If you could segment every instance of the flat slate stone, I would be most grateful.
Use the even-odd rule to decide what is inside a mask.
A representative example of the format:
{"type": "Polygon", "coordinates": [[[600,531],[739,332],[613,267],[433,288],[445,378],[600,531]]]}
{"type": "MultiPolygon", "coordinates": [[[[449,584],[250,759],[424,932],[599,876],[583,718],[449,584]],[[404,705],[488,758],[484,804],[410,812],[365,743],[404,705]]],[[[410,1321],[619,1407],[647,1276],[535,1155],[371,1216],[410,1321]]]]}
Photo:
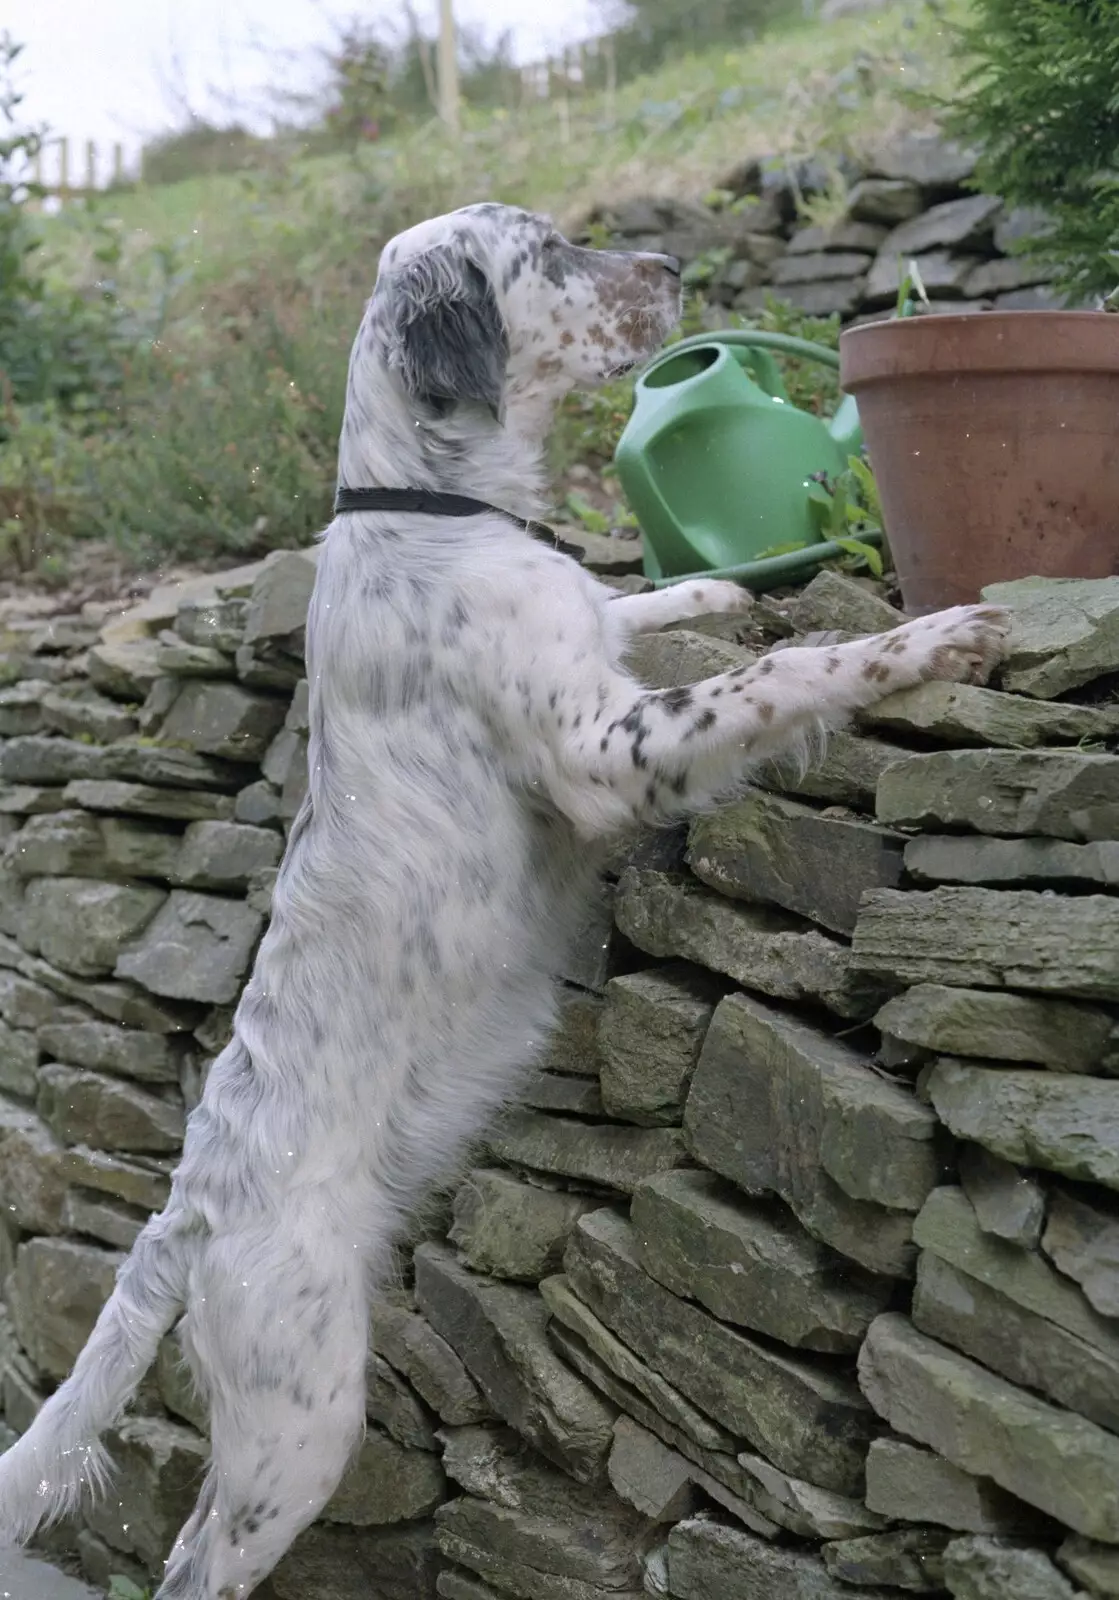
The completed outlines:
{"type": "Polygon", "coordinates": [[[790,767],[773,764],[754,773],[754,781],[760,787],[810,799],[816,799],[873,813],[878,784],[883,773],[897,761],[907,759],[910,752],[873,738],[840,731],[829,736],[823,754],[802,773],[790,767]]]}
{"type": "Polygon", "coordinates": [[[79,1190],[70,1190],[67,1194],[63,1212],[63,1225],[67,1232],[89,1238],[126,1252],[132,1249],[150,1214],[106,1196],[79,1190]]]}
{"type": "Polygon", "coordinates": [[[530,1508],[495,1503],[470,1494],[448,1502],[435,1514],[440,1548],[465,1564],[476,1565],[485,1577],[506,1588],[506,1573],[516,1581],[522,1568],[575,1584],[571,1595],[580,1597],[583,1585],[592,1585],[595,1592],[641,1589],[641,1547],[647,1540],[649,1521],[609,1493],[598,1489],[594,1502],[570,1505],[565,1483],[558,1476],[554,1484],[551,1511],[534,1505],[530,1508]],[[473,1561],[467,1551],[477,1552],[473,1561]]]}
{"type": "Polygon", "coordinates": [[[927,828],[970,828],[982,834],[1014,836],[1039,834],[1078,842],[1115,839],[1119,833],[1119,757],[1085,752],[965,750],[915,756],[890,768],[879,783],[877,813],[880,820],[891,824],[927,828]]]}
{"type": "Polygon", "coordinates": [[[854,278],[865,274],[873,259],[872,254],[852,251],[800,253],[780,258],[774,265],[771,282],[780,288],[788,286],[854,278]]]}
{"type": "Polygon", "coordinates": [[[771,1545],[747,1532],[705,1519],[694,1519],[677,1524],[668,1537],[669,1593],[680,1600],[763,1600],[879,1600],[880,1592],[831,1578],[817,1555],[771,1545]]]}
{"type": "MultiPolygon", "coordinates": [[[[855,223],[867,223],[894,226],[918,214],[922,207],[922,193],[918,184],[904,178],[863,178],[853,185],[847,196],[847,213],[855,223]]],[[[878,246],[887,235],[883,234],[878,246]]]]}
{"type": "Polygon", "coordinates": [[[598,1083],[586,1077],[548,1072],[537,1072],[520,1091],[519,1099],[523,1105],[534,1110],[585,1117],[603,1117],[605,1113],[598,1083]]]}
{"type": "MultiPolygon", "coordinates": [[[[111,981],[82,980],[62,971],[45,961],[27,954],[15,942],[0,935],[0,966],[16,971],[23,977],[64,997],[127,1026],[149,1029],[161,1034],[185,1031],[198,1019],[191,1008],[155,999],[128,985],[111,981]]],[[[72,1008],[62,1008],[63,1012],[72,1012],[72,1008]]]]}
{"type": "Polygon", "coordinates": [[[115,817],[94,817],[82,810],[63,810],[31,818],[5,848],[5,860],[19,877],[47,876],[117,878],[167,878],[174,870],[182,843],[178,835],[142,822],[131,822],[115,817]]]}
{"type": "Polygon", "coordinates": [[[681,1170],[650,1180],[636,1191],[631,1212],[639,1258],[646,1271],[671,1292],[698,1302],[723,1320],[767,1335],[795,1348],[833,1352],[856,1351],[868,1326],[888,1303],[894,1287],[889,1279],[871,1277],[812,1239],[782,1206],[747,1201],[733,1187],[707,1172],[681,1170]]]}
{"type": "Polygon", "coordinates": [[[1119,1372],[1112,1352],[1100,1351],[1042,1317],[1015,1305],[1005,1296],[929,1251],[919,1257],[917,1280],[911,1315],[917,1329],[970,1356],[1014,1383],[1045,1396],[1114,1432],[1119,1418],[1119,1372]]]}
{"type": "Polygon", "coordinates": [[[136,720],[116,703],[83,687],[75,691],[68,687],[50,690],[42,699],[42,712],[46,726],[67,736],[80,738],[87,737],[97,742],[107,742],[131,736],[136,733],[136,720]]]}
{"type": "Polygon", "coordinates": [[[1102,1195],[1056,1187],[1051,1191],[1042,1248],[1062,1274],[1078,1283],[1089,1303],[1104,1316],[1119,1319],[1119,1205],[1102,1195]]]}
{"type": "Polygon", "coordinates": [[[61,787],[0,783],[0,816],[8,817],[36,815],[64,809],[66,804],[61,787]]]}
{"type": "Polygon", "coordinates": [[[871,891],[864,898],[852,945],[852,962],[868,979],[897,987],[928,983],[1000,989],[1009,988],[1091,1000],[1119,1000],[1119,899],[1105,896],[1062,897],[1031,891],[1006,891],[947,886],[927,892],[871,891]]]}
{"type": "Polygon", "coordinates": [[[643,1515],[659,1523],[673,1523],[691,1514],[696,1508],[696,1494],[691,1475],[694,1469],[688,1461],[630,1418],[623,1416],[615,1422],[614,1441],[608,1464],[608,1473],[611,1485],[619,1496],[643,1515]]]}
{"type": "Polygon", "coordinates": [[[843,1017],[859,1017],[872,1011],[876,997],[872,986],[852,980],[850,954],[847,947],[791,914],[771,907],[735,905],[691,883],[659,873],[627,869],[620,879],[614,913],[620,929],[633,944],[650,955],[691,960],[734,979],[745,987],[779,999],[820,1002],[843,1017]]]}
{"type": "MultiPolygon", "coordinates": [[[[627,653],[629,667],[641,682],[651,688],[685,687],[725,672],[755,664],[757,653],[689,628],[637,635],[627,653]]],[[[0,775],[7,775],[0,764],[0,775]]]]}
{"type": "Polygon", "coordinates": [[[434,1524],[426,1520],[377,1528],[356,1529],[317,1523],[302,1533],[269,1578],[268,1585],[278,1600],[374,1600],[435,1600],[437,1575],[443,1566],[436,1546],[434,1524]]]}
{"type": "Polygon", "coordinates": [[[0,776],[10,783],[35,785],[60,784],[89,779],[132,782],[152,786],[228,792],[241,786],[237,767],[229,762],[210,759],[205,755],[149,741],[126,740],[101,748],[71,739],[52,736],[30,736],[7,740],[0,751],[0,776]]]}
{"type": "Polygon", "coordinates": [[[911,839],[905,849],[905,868],[909,877],[920,886],[950,883],[1012,888],[1065,889],[1072,887],[1114,889],[1119,886],[1119,841],[1103,841],[1081,844],[1046,838],[985,838],[932,835],[911,839]]]}
{"type": "Polygon", "coordinates": [[[116,1274],[125,1257],[120,1254],[69,1239],[36,1238],[19,1245],[15,1271],[4,1290],[19,1342],[38,1369],[57,1381],[66,1377],[91,1333],[101,1309],[114,1287],[116,1274]]]}
{"type": "Polygon", "coordinates": [[[1057,1561],[1068,1574],[1086,1587],[1090,1594],[1104,1600],[1115,1600],[1119,1595],[1119,1550],[1094,1543],[1081,1537],[1074,1535],[1066,1539],[1057,1552],[1057,1561]]]}
{"type": "Polygon", "coordinates": [[[161,737],[169,741],[177,741],[203,753],[241,762],[259,762],[274,735],[283,724],[287,706],[283,699],[258,693],[232,683],[187,680],[162,724],[161,737]]]}
{"type": "Polygon", "coordinates": [[[435,1429],[436,1420],[423,1404],[409,1384],[380,1355],[369,1356],[366,1369],[366,1415],[369,1421],[376,1423],[393,1439],[412,1450],[423,1450],[438,1453],[440,1448],[435,1429]]]}
{"type": "Polygon", "coordinates": [[[405,1297],[386,1292],[376,1299],[371,1309],[371,1338],[373,1350],[378,1353],[409,1381],[421,1397],[445,1423],[459,1426],[484,1420],[492,1416],[492,1411],[457,1354],[405,1297]]]}
{"type": "Polygon", "coordinates": [[[794,597],[787,607],[788,619],[797,634],[809,634],[824,630],[838,630],[854,636],[875,634],[890,630],[906,620],[905,615],[855,579],[825,567],[794,597]]]}
{"type": "Polygon", "coordinates": [[[1060,1076],[1014,1068],[995,1070],[983,1065],[945,1058],[937,1062],[928,1078],[925,1090],[939,1118],[957,1138],[972,1140],[1006,1160],[1119,1189],[1119,1081],[1060,1076]]]}
{"type": "Polygon", "coordinates": [[[1038,1247],[1045,1219],[1046,1195],[1040,1183],[1017,1167],[977,1145],[965,1143],[958,1148],[958,1164],[960,1182],[983,1232],[1030,1250],[1038,1247]]]}
{"type": "Polygon", "coordinates": [[[488,1149],[497,1157],[510,1165],[593,1183],[627,1193],[651,1174],[678,1165],[684,1154],[683,1138],[671,1128],[637,1128],[620,1124],[594,1123],[527,1110],[514,1110],[505,1114],[487,1138],[488,1149]]]}
{"type": "Polygon", "coordinates": [[[185,789],[166,789],[138,783],[114,780],[76,780],[68,783],[62,792],[63,804],[92,811],[187,821],[228,819],[233,816],[234,802],[229,796],[185,789]]]}
{"type": "Polygon", "coordinates": [[[44,730],[43,703],[50,691],[48,684],[41,680],[25,680],[0,689],[0,737],[5,739],[36,734],[44,730]]]}
{"type": "Polygon", "coordinates": [[[882,246],[881,256],[907,257],[942,248],[960,249],[982,245],[989,241],[996,221],[1002,210],[1002,202],[998,198],[984,195],[973,195],[962,199],[949,201],[933,207],[903,222],[888,235],[882,246]]]}
{"type": "Polygon", "coordinates": [[[876,151],[872,159],[873,170],[884,175],[913,182],[930,191],[959,188],[975,173],[978,157],[976,151],[944,138],[940,133],[922,133],[905,134],[898,138],[892,138],[876,151]]]}
{"type": "Polygon", "coordinates": [[[1119,1544],[1119,1497],[1099,1494],[1099,1484],[1119,1481],[1119,1438],[1080,1417],[1029,1394],[915,1330],[903,1316],[887,1313],[873,1324],[859,1356],[860,1383],[875,1409],[897,1430],[933,1448],[966,1471],[996,1480],[1002,1487],[1086,1536],[1119,1544]]]}
{"type": "Polygon", "coordinates": [[[727,1429],[750,1442],[781,1469],[847,1495],[859,1492],[871,1422],[850,1382],[840,1374],[778,1353],[754,1342],[662,1288],[640,1266],[632,1227],[614,1212],[602,1211],[583,1217],[574,1229],[565,1260],[566,1273],[579,1297],[627,1344],[727,1429]]]}
{"type": "Polygon", "coordinates": [[[1119,576],[1102,579],[1048,579],[1033,577],[987,586],[982,592],[983,598],[1012,609],[1012,622],[1007,656],[1001,669],[1002,684],[1008,690],[1048,701],[1116,670],[1119,659],[1119,576]]]}
{"type": "Polygon", "coordinates": [[[598,1028],[604,1001],[600,996],[568,988],[561,991],[559,1020],[539,1063],[544,1070],[595,1077],[599,1073],[598,1028]]]}
{"type": "Polygon", "coordinates": [[[276,552],[265,561],[253,583],[245,619],[244,640],[252,645],[277,639],[284,642],[285,648],[301,649],[298,637],[304,628],[316,570],[317,550],[276,552]]]}
{"type": "Polygon", "coordinates": [[[39,1030],[39,1043],[51,1059],[71,1066],[112,1073],[154,1084],[178,1085],[183,1049],[167,1037],[91,1019],[79,1021],[49,1022],[39,1030]]]}
{"type": "Polygon", "coordinates": [[[875,1016],[875,1024],[883,1033],[910,1044],[941,1053],[1004,1061],[1033,1063],[1060,1072],[1107,1075],[1119,1075],[1119,1024],[1111,1013],[1099,1007],[1053,999],[1043,999],[997,991],[950,987],[942,984],[920,983],[888,1002],[875,1016]]]}
{"type": "Polygon", "coordinates": [[[425,1242],[415,1252],[417,1302],[434,1327],[456,1351],[498,1414],[539,1450],[581,1482],[592,1481],[603,1472],[611,1444],[614,1412],[558,1359],[546,1337],[547,1309],[534,1290],[475,1276],[457,1262],[451,1250],[425,1242]]]}
{"type": "Polygon", "coordinates": [[[78,1145],[61,1152],[60,1169],[66,1182],[115,1196],[149,1213],[162,1210],[170,1197],[170,1172],[140,1159],[132,1159],[78,1145]]]}
{"type": "MultiPolygon", "coordinates": [[[[798,229],[788,243],[788,255],[809,254],[820,251],[855,251],[873,253],[877,251],[887,232],[885,225],[859,221],[848,217],[829,225],[814,225],[798,229]]],[[[890,221],[904,220],[893,216],[890,221]]]]}
{"type": "Polygon", "coordinates": [[[1017,1383],[1045,1393],[1113,1431],[1119,1431],[1119,1330],[1092,1310],[1078,1288],[1053,1269],[1034,1251],[1006,1243],[984,1233],[968,1200],[960,1189],[935,1190],[915,1223],[915,1239],[922,1248],[912,1318],[918,1329],[955,1346],[1017,1383]]]}
{"type": "Polygon", "coordinates": [[[719,991],[706,975],[681,965],[615,977],[607,984],[597,1035],[603,1105],[608,1115],[647,1126],[679,1123],[685,1098],[719,991]]]}
{"type": "MultiPolygon", "coordinates": [[[[709,1452],[723,1452],[733,1462],[734,1437],[702,1412],[670,1382],[639,1357],[606,1326],[574,1292],[565,1274],[543,1280],[540,1292],[551,1315],[562,1329],[574,1335],[599,1364],[610,1372],[631,1395],[640,1397],[673,1432],[673,1442],[679,1449],[678,1435],[690,1440],[698,1449],[709,1452]]],[[[566,1343],[560,1342],[560,1349],[567,1349],[566,1343]]],[[[557,1330],[554,1326],[550,1331],[554,1337],[557,1330]]]]}
{"type": "Polygon", "coordinates": [[[1013,1497],[989,1479],[966,1472],[942,1456],[895,1437],[872,1441],[866,1467],[866,1498],[868,1507],[893,1521],[931,1523],[962,1532],[1018,1535],[1038,1532],[1039,1513],[1013,1497]]]}
{"type": "Polygon", "coordinates": [[[89,1144],[109,1150],[158,1154],[174,1152],[180,1148],[186,1123],[180,1098],[161,1098],[122,1080],[57,1064],[47,1064],[39,1069],[38,1112],[63,1144],[89,1144]]]}
{"type": "Polygon", "coordinates": [[[79,977],[96,977],[111,974],[121,945],[137,937],[152,921],[166,899],[165,891],[151,886],[106,883],[82,878],[39,878],[27,883],[21,919],[20,942],[30,952],[79,977]]]}
{"type": "Polygon", "coordinates": [[[195,677],[206,679],[232,678],[236,675],[232,656],[210,646],[190,644],[182,640],[175,640],[172,635],[164,635],[159,641],[156,656],[157,665],[162,673],[176,679],[195,677]]]}
{"type": "Polygon", "coordinates": [[[458,1569],[443,1566],[437,1580],[437,1594],[444,1600],[506,1600],[506,1596],[502,1596],[497,1590],[474,1575],[458,1569]]]}
{"type": "Polygon", "coordinates": [[[57,995],[44,986],[23,977],[17,972],[0,968],[0,1016],[13,1030],[33,1030],[55,1021],[59,1009],[70,1013],[66,1020],[79,1020],[84,1014],[79,1007],[60,1008],[57,995]]]}
{"type": "MultiPolygon", "coordinates": [[[[882,1520],[856,1499],[822,1488],[785,1473],[756,1455],[741,1452],[737,1458],[725,1448],[708,1448],[697,1443],[694,1436],[665,1419],[690,1403],[624,1346],[572,1295],[563,1278],[554,1278],[540,1286],[555,1314],[568,1320],[551,1324],[550,1336],[566,1360],[642,1428],[688,1462],[692,1482],[752,1530],[767,1538],[774,1538],[781,1527],[802,1538],[843,1538],[883,1526],[882,1520]],[[609,1358],[606,1364],[572,1328],[590,1323],[589,1340],[609,1358]],[[635,1388],[616,1375],[620,1372],[636,1373],[635,1388]],[[656,1407],[645,1398],[647,1393],[661,1396],[656,1407]],[[669,1405],[663,1400],[666,1390],[672,1395],[669,1405]]],[[[706,1431],[723,1432],[690,1407],[706,1431]]]]}
{"type": "Polygon", "coordinates": [[[474,1169],[467,1173],[454,1199],[454,1222],[448,1234],[449,1241],[457,1246],[466,1264],[474,1271],[502,1278],[532,1283],[559,1270],[569,1232],[581,1215],[597,1207],[599,1202],[577,1194],[539,1188],[518,1180],[511,1173],[490,1169],[474,1169]]]}
{"type": "Polygon", "coordinates": [[[361,1527],[380,1526],[418,1519],[430,1514],[447,1496],[447,1483],[439,1459],[428,1450],[407,1449],[376,1427],[367,1427],[360,1449],[321,1515],[325,1521],[361,1527]]]}
{"type": "Polygon", "coordinates": [[[155,640],[143,638],[117,642],[104,639],[89,650],[88,665],[90,681],[107,694],[128,702],[141,702],[162,669],[158,665],[158,646],[155,640]]]}
{"type": "Polygon", "coordinates": [[[755,791],[744,799],[697,820],[691,828],[687,860],[696,877],[729,898],[772,903],[838,933],[850,934],[856,924],[861,896],[869,888],[895,888],[902,877],[905,836],[860,819],[830,814],[786,798],[755,791]]]}
{"type": "Polygon", "coordinates": [[[930,739],[949,745],[1020,748],[1112,738],[1119,732],[1119,713],[1115,708],[1052,704],[975,685],[933,681],[896,692],[859,714],[859,725],[930,739]]]}
{"type": "Polygon", "coordinates": [[[233,822],[203,821],[190,824],[184,834],[171,879],[178,886],[201,889],[236,890],[245,888],[255,872],[278,865],[283,851],[283,843],[274,831],[233,822]]]}
{"type": "Polygon", "coordinates": [[[62,1149],[51,1130],[36,1113],[5,1098],[0,1098],[0,1203],[8,1220],[24,1232],[53,1234],[61,1231],[66,1189],[62,1149]]]}
{"type": "Polygon", "coordinates": [[[37,1091],[37,1071],[41,1054],[38,1038],[32,1030],[15,1030],[0,1021],[0,1092],[13,1094],[23,1099],[33,1100],[37,1091]]]}
{"type": "Polygon", "coordinates": [[[1010,1595],[1016,1600],[1087,1600],[1083,1593],[1072,1586],[1044,1552],[1007,1545],[989,1537],[973,1537],[953,1541],[946,1549],[944,1557],[944,1576],[953,1600],[1002,1600],[1010,1595]]]}
{"type": "Polygon", "coordinates": [[[793,1017],[740,994],[722,1001],[707,1036],[689,1097],[684,1126],[690,1149],[699,1161],[754,1194],[777,1194],[812,1235],[875,1273],[905,1277],[912,1269],[911,1221],[938,1179],[942,1161],[935,1119],[909,1090],[883,1079],[855,1051],[793,1017]]]}
{"type": "Polygon", "coordinates": [[[944,1581],[943,1553],[950,1536],[945,1530],[933,1528],[910,1528],[869,1535],[826,1544],[821,1552],[826,1572],[847,1584],[883,1585],[913,1593],[942,1593],[944,1581]]]}
{"type": "Polygon", "coordinates": [[[115,976],[132,979],[154,993],[174,999],[219,1003],[233,1001],[239,991],[264,922],[260,915],[243,904],[215,896],[185,891],[173,891],[139,940],[117,958],[115,976]]]}

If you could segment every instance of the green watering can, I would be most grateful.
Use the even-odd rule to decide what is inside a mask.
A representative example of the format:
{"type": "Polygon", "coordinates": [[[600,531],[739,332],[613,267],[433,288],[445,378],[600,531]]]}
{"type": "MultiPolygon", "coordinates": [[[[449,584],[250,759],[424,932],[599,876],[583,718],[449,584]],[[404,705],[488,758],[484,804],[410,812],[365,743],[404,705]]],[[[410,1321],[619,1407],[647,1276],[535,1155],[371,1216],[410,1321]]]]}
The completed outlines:
{"type": "Polygon", "coordinates": [[[734,576],[756,590],[784,583],[841,552],[838,546],[824,539],[810,506],[811,475],[823,472],[834,478],[846,469],[849,456],[862,449],[862,434],[853,397],[844,398],[830,422],[795,408],[789,400],[771,350],[839,369],[838,354],[793,336],[750,330],[726,330],[684,339],[657,356],[637,381],[633,413],[616,448],[615,463],[621,487],[644,532],[644,574],[660,586],[690,576],[734,576]],[[810,546],[763,558],[764,551],[794,543],[810,546]]]}

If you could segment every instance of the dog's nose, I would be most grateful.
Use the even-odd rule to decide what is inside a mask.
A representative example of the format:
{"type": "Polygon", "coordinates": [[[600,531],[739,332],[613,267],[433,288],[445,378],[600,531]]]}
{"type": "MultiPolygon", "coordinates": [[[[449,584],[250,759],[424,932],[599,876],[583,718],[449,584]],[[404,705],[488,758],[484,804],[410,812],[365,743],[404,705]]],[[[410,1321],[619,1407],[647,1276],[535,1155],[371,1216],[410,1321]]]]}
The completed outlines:
{"type": "Polygon", "coordinates": [[[680,260],[674,256],[650,252],[638,252],[635,258],[643,264],[647,263],[659,266],[674,277],[680,278],[682,269],[680,260]]]}

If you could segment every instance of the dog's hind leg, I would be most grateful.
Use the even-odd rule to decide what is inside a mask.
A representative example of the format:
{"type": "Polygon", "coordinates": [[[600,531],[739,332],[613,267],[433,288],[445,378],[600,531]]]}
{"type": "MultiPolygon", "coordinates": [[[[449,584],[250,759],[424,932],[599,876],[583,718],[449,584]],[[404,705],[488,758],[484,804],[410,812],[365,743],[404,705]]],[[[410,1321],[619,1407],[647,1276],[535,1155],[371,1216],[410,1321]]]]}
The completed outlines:
{"type": "Polygon", "coordinates": [[[203,1373],[211,1394],[211,1469],[198,1506],[176,1543],[155,1600],[246,1600],[331,1497],[360,1439],[364,1423],[367,1302],[361,1253],[304,1220],[211,1248],[203,1267],[184,1338],[192,1363],[203,1373]]]}

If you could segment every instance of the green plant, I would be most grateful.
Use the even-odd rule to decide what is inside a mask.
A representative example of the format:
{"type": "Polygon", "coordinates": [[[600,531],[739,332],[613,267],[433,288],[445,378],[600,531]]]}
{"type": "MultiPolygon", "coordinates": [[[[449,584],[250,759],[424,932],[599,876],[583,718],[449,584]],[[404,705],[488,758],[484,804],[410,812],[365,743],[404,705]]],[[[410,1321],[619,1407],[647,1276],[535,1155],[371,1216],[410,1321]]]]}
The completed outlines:
{"type": "Polygon", "coordinates": [[[901,271],[899,262],[899,289],[895,309],[895,317],[899,319],[911,317],[931,307],[917,261],[910,259],[904,272],[901,271]]]}
{"type": "Polygon", "coordinates": [[[956,134],[978,145],[983,153],[975,180],[985,191],[1002,195],[1009,205],[1034,208],[1041,214],[1030,237],[1022,241],[1021,250],[1054,266],[1059,289],[1080,302],[1111,291],[1119,272],[1119,0],[974,0],[969,19],[957,34],[957,49],[966,68],[961,91],[947,106],[948,124],[956,134]]]}
{"type": "Polygon", "coordinates": [[[881,577],[884,570],[883,554],[865,537],[871,533],[884,541],[884,524],[876,481],[868,463],[859,456],[851,455],[845,470],[832,479],[822,472],[814,478],[810,492],[810,505],[822,536],[834,542],[859,564],[865,563],[874,577],[881,577]]]}

